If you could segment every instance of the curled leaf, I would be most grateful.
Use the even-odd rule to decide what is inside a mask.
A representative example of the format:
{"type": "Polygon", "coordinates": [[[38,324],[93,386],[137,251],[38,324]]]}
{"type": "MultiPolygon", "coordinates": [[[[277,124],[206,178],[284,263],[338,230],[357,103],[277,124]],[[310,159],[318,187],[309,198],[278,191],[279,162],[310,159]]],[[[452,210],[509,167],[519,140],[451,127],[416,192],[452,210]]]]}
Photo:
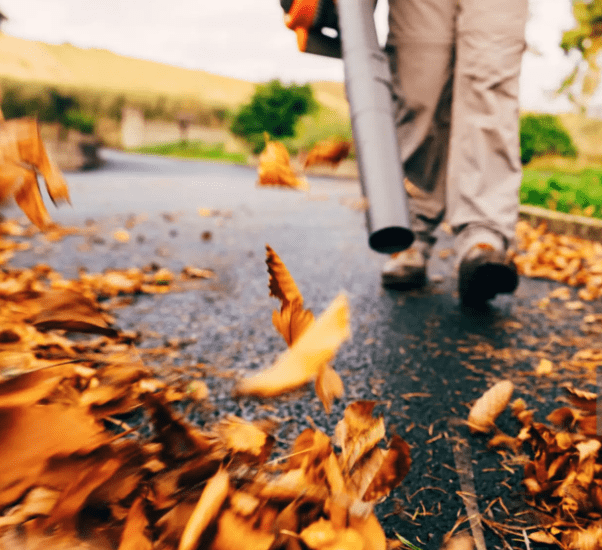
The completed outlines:
{"type": "Polygon", "coordinates": [[[512,382],[507,380],[498,382],[488,390],[476,401],[471,410],[468,417],[468,422],[469,428],[472,433],[480,432],[485,433],[491,431],[497,418],[507,406],[512,395],[514,387],[512,382]]]}
{"type": "Polygon", "coordinates": [[[208,482],[195,508],[186,525],[181,538],[178,550],[193,550],[196,546],[203,532],[218,514],[219,511],[227,496],[230,484],[227,471],[220,469],[208,482]]]}

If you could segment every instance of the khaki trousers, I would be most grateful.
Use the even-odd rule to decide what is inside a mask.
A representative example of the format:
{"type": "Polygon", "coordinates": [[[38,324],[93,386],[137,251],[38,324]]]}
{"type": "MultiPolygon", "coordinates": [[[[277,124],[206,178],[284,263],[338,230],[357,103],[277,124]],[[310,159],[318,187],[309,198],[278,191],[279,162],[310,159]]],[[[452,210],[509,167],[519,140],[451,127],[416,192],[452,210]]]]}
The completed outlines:
{"type": "Polygon", "coordinates": [[[390,56],[397,129],[406,176],[422,191],[409,197],[412,227],[420,240],[433,243],[432,231],[445,217],[457,236],[456,247],[460,255],[476,241],[489,240],[507,247],[513,242],[518,212],[518,196],[522,173],[520,159],[518,86],[522,54],[525,48],[524,30],[528,13],[527,0],[389,0],[389,34],[386,49],[390,56]]]}

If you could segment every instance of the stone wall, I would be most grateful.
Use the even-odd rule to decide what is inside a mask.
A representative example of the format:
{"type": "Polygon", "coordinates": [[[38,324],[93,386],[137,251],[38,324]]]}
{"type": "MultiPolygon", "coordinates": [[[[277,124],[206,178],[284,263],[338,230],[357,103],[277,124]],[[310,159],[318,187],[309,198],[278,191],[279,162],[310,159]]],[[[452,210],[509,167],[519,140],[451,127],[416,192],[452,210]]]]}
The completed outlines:
{"type": "Polygon", "coordinates": [[[62,128],[60,124],[40,123],[40,130],[41,136],[49,156],[59,167],[63,171],[74,171],[94,168],[100,166],[101,162],[98,152],[100,144],[95,136],[89,135],[85,135],[75,130],[62,128]]]}

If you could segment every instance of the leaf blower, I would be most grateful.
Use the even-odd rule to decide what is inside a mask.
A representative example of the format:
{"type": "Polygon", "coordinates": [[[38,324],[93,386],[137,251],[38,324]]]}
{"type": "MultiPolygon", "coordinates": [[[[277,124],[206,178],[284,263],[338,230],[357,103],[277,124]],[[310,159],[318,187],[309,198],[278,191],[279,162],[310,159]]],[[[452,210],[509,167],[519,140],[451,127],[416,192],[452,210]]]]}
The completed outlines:
{"type": "Polygon", "coordinates": [[[391,92],[391,76],[387,57],[378,44],[373,13],[374,3],[370,0],[281,0],[281,5],[285,12],[285,24],[296,33],[299,51],[340,58],[344,60],[346,93],[350,108],[353,135],[355,143],[362,191],[368,202],[366,215],[370,248],[381,253],[392,253],[407,249],[415,238],[410,228],[407,198],[404,186],[404,176],[395,128],[391,92]]]}

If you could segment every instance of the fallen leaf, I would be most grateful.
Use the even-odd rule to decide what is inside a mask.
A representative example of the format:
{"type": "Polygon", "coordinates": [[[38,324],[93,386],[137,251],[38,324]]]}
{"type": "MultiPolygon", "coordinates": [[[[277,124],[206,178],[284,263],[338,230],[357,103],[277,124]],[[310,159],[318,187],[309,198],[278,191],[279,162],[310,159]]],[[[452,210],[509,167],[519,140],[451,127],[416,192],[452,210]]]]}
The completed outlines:
{"type": "Polygon", "coordinates": [[[220,469],[208,482],[203,492],[184,529],[178,548],[178,550],[192,550],[196,547],[203,532],[215,518],[218,514],[227,496],[230,485],[229,478],[227,471],[220,469]]]}
{"type": "Polygon", "coordinates": [[[113,233],[113,238],[118,242],[125,243],[129,242],[130,238],[130,235],[126,230],[122,229],[118,229],[120,230],[115,230],[113,233]]]}
{"type": "Polygon", "coordinates": [[[475,403],[471,409],[468,418],[468,424],[469,428],[472,433],[479,432],[487,433],[492,429],[497,418],[507,406],[513,393],[514,387],[511,381],[506,380],[498,382],[483,394],[475,403]]]}
{"type": "Polygon", "coordinates": [[[340,399],[344,394],[344,385],[342,380],[338,374],[330,365],[326,364],[319,371],[315,383],[315,388],[316,394],[322,403],[327,414],[330,414],[334,399],[340,399]]]}
{"type": "Polygon", "coordinates": [[[118,550],[152,550],[153,545],[145,533],[149,523],[144,511],[144,498],[138,497],[133,503],[129,509],[118,550]]]}
{"type": "Polygon", "coordinates": [[[553,370],[553,364],[549,359],[542,358],[538,364],[535,370],[535,374],[539,376],[543,376],[552,374],[553,370]]]}
{"type": "Polygon", "coordinates": [[[374,448],[376,444],[384,438],[385,432],[384,421],[382,417],[374,418],[372,414],[376,401],[359,401],[349,405],[345,410],[344,418],[338,422],[335,431],[335,445],[341,447],[342,451],[340,462],[344,473],[350,472],[356,462],[374,448]]]}

